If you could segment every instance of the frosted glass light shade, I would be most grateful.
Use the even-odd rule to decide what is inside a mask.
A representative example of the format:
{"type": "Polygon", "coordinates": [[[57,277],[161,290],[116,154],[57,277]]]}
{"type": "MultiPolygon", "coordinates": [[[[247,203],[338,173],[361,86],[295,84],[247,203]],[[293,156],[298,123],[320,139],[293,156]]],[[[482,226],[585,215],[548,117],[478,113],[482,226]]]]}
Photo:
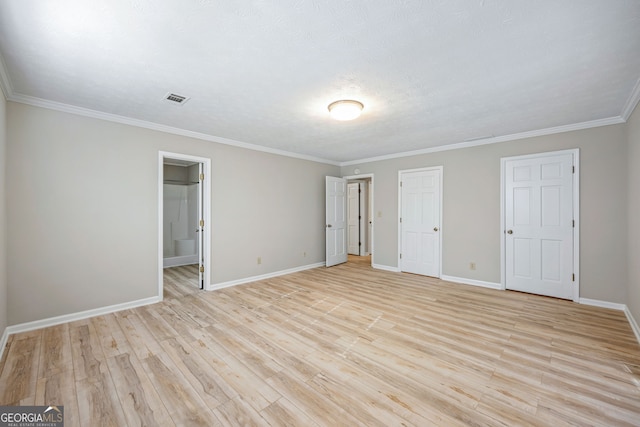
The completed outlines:
{"type": "Polygon", "coordinates": [[[331,117],[337,120],[344,121],[352,120],[359,117],[364,107],[362,103],[354,100],[340,100],[329,104],[328,109],[331,115],[331,117]]]}

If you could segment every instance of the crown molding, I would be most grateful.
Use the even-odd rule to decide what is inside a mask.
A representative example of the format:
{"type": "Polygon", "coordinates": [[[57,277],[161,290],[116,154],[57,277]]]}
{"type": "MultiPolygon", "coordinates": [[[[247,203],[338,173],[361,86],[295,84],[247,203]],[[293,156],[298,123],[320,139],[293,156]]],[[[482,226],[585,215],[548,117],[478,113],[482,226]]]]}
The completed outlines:
{"type": "Polygon", "coordinates": [[[339,166],[339,162],[317,157],[300,154],[253,144],[235,140],[192,131],[138,119],[112,114],[43,99],[19,94],[14,94],[6,98],[10,101],[63,112],[107,121],[173,134],[241,148],[309,161],[339,166]]]}
{"type": "Polygon", "coordinates": [[[621,116],[607,118],[542,129],[507,135],[444,145],[423,149],[404,152],[350,161],[340,163],[340,167],[406,157],[472,147],[535,137],[566,132],[624,123],[626,122],[621,116]]]}
{"type": "Polygon", "coordinates": [[[640,78],[636,83],[624,107],[620,116],[613,117],[507,135],[449,144],[428,148],[342,162],[290,152],[235,140],[187,130],[156,123],[98,111],[43,99],[14,93],[2,55],[0,55],[0,86],[7,100],[25,104],[113,122],[222,144],[246,149],[342,167],[352,165],[412,156],[472,147],[560,133],[610,125],[625,123],[631,115],[640,100],[640,78]]]}
{"type": "Polygon", "coordinates": [[[640,77],[634,87],[622,111],[621,116],[624,120],[626,122],[629,118],[640,101],[640,77]]]}

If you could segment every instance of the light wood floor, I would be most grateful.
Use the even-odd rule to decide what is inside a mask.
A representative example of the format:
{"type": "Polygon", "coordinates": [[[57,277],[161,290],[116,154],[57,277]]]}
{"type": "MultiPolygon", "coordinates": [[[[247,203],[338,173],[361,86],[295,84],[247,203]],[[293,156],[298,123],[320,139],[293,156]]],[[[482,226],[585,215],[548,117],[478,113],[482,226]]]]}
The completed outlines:
{"type": "Polygon", "coordinates": [[[0,405],[64,404],[67,426],[123,425],[246,426],[325,426],[590,425],[611,426],[640,425],[640,348],[623,313],[544,297],[453,284],[420,276],[372,270],[367,259],[352,262],[327,269],[321,268],[212,292],[201,291],[180,282],[181,270],[167,271],[165,302],[12,336],[0,367],[0,405]]]}

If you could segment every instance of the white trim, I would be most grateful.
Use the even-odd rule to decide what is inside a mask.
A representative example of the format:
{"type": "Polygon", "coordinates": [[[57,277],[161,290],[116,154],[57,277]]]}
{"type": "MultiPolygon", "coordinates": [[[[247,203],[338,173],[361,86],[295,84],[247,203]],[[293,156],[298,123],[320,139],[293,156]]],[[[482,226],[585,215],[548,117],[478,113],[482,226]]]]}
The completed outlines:
{"type": "MultiPolygon", "coordinates": [[[[362,174],[356,175],[344,176],[341,178],[347,179],[347,183],[350,180],[365,180],[370,179],[369,184],[370,188],[369,189],[371,209],[371,216],[369,219],[371,222],[371,232],[369,236],[371,249],[371,264],[374,269],[375,264],[374,259],[375,253],[375,249],[374,245],[375,241],[374,237],[375,231],[375,198],[374,173],[369,173],[367,174],[362,174]]],[[[366,256],[370,253],[365,252],[366,256]]]]}
{"type": "Polygon", "coordinates": [[[580,304],[605,308],[623,311],[625,310],[625,304],[615,303],[599,300],[590,299],[584,298],[579,298],[578,303],[580,304]]]}
{"type": "Polygon", "coordinates": [[[400,257],[402,249],[402,224],[400,220],[402,216],[402,189],[401,185],[402,179],[402,174],[407,173],[433,171],[439,171],[440,176],[439,183],[439,221],[440,219],[438,237],[439,253],[438,278],[441,278],[443,258],[442,254],[443,238],[443,204],[444,196],[443,192],[444,168],[441,164],[440,166],[435,166],[411,169],[398,170],[398,180],[397,184],[398,194],[398,222],[397,226],[398,236],[397,259],[398,271],[402,271],[402,261],[400,257]]]}
{"type": "Polygon", "coordinates": [[[506,162],[512,160],[520,160],[524,159],[569,154],[573,155],[573,165],[575,168],[575,173],[573,173],[573,208],[575,225],[573,229],[573,273],[575,277],[573,284],[573,291],[572,300],[579,303],[580,277],[580,258],[579,254],[580,242],[580,190],[579,186],[580,164],[580,158],[579,154],[580,150],[576,148],[556,151],[536,153],[526,155],[503,157],[500,159],[501,163],[500,172],[500,251],[501,289],[506,289],[506,256],[505,237],[504,233],[505,229],[505,178],[506,162]]]}
{"type": "Polygon", "coordinates": [[[640,101],[640,77],[634,87],[629,97],[622,110],[621,117],[626,122],[629,118],[640,101]]]}
{"type": "Polygon", "coordinates": [[[325,266],[325,262],[321,262],[274,272],[235,280],[213,284],[207,287],[207,290],[217,290],[234,286],[267,279],[316,268],[325,266]]]}
{"type": "Polygon", "coordinates": [[[164,192],[163,167],[165,158],[177,160],[183,160],[202,164],[205,177],[202,184],[204,197],[203,204],[203,215],[205,223],[205,232],[203,252],[204,252],[204,289],[208,290],[210,284],[211,270],[211,214],[211,159],[192,155],[162,151],[158,151],[158,156],[158,296],[162,301],[163,297],[163,267],[164,263],[163,250],[164,241],[163,236],[164,231],[163,226],[163,202],[164,192]]]}
{"type": "Polygon", "coordinates": [[[2,336],[0,339],[0,359],[1,361],[6,347],[9,335],[8,328],[5,328],[3,332],[2,336]]]}
{"type": "Polygon", "coordinates": [[[139,307],[160,302],[159,298],[155,296],[137,300],[113,305],[64,315],[49,318],[30,322],[23,323],[7,327],[6,333],[13,334],[25,332],[48,327],[93,317],[133,308],[139,307]]]}
{"type": "Polygon", "coordinates": [[[356,160],[341,162],[338,166],[347,166],[365,163],[419,155],[459,149],[512,141],[540,136],[587,129],[598,127],[626,123],[622,116],[612,117],[543,129],[542,129],[489,138],[457,143],[441,145],[435,147],[398,153],[356,160]]]}
{"type": "Polygon", "coordinates": [[[98,111],[20,94],[12,94],[8,99],[12,101],[34,106],[98,119],[168,133],[222,144],[251,150],[322,163],[339,166],[339,162],[312,156],[305,155],[230,139],[174,127],[161,124],[98,111]]]}
{"type": "Polygon", "coordinates": [[[442,275],[440,279],[444,281],[452,282],[462,284],[470,285],[498,290],[505,290],[500,283],[490,282],[471,279],[446,275],[442,275]]]}
{"type": "Polygon", "coordinates": [[[372,263],[372,267],[375,269],[386,271],[399,273],[400,271],[400,269],[398,267],[388,266],[380,264],[376,264],[372,263]]]}
{"type": "Polygon", "coordinates": [[[163,258],[163,268],[173,267],[187,265],[198,264],[198,259],[197,254],[194,255],[176,256],[173,257],[163,258]]]}
{"type": "Polygon", "coordinates": [[[637,340],[640,345],[640,328],[638,324],[627,306],[625,304],[624,311],[624,312],[628,320],[637,340]]]}

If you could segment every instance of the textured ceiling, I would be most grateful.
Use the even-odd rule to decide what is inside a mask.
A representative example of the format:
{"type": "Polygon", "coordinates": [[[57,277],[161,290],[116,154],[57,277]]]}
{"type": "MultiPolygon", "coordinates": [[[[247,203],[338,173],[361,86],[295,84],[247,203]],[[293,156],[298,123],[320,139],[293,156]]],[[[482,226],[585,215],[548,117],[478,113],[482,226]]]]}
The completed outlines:
{"type": "Polygon", "coordinates": [[[624,121],[638,100],[640,72],[640,0],[566,0],[560,1],[456,0],[424,1],[398,0],[288,0],[268,1],[163,0],[5,0],[0,3],[0,53],[4,62],[3,85],[9,99],[37,104],[85,109],[202,134],[220,142],[250,144],[340,163],[480,139],[493,139],[559,127],[624,121]],[[362,117],[352,122],[331,121],[326,107],[331,101],[353,97],[366,105],[362,117]],[[163,98],[170,92],[191,98],[183,105],[173,105],[163,98]]]}

